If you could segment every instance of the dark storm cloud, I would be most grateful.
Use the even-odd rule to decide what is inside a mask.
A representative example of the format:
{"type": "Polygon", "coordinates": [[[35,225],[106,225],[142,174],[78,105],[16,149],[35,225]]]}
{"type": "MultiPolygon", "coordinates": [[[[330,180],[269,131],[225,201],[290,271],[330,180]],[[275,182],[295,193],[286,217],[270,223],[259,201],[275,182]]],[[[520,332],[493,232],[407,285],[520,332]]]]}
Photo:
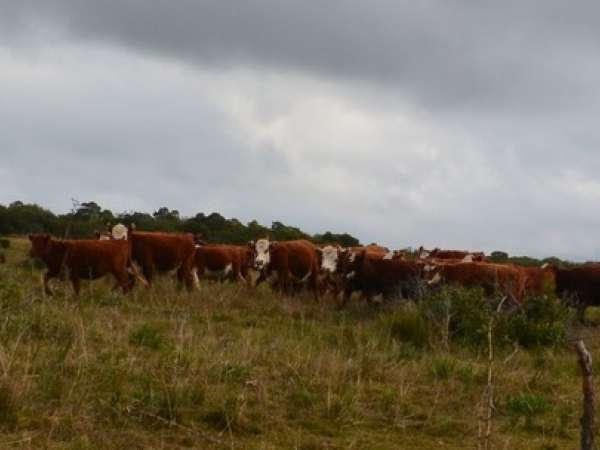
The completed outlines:
{"type": "Polygon", "coordinates": [[[152,210],[165,204],[187,213],[216,210],[243,220],[284,220],[314,232],[330,229],[353,232],[365,241],[379,240],[391,246],[418,245],[508,250],[512,253],[555,254],[579,259],[600,258],[600,215],[595,212],[600,199],[600,132],[596,123],[600,115],[599,2],[526,1],[337,1],[327,2],[251,0],[241,2],[173,0],[148,1],[0,0],[0,203],[22,198],[64,211],[70,197],[95,199],[116,211],[134,208],[152,210]]]}
{"type": "Polygon", "coordinates": [[[344,1],[322,2],[263,0],[236,2],[221,1],[163,0],[142,2],[133,0],[84,1],[76,0],[6,1],[3,12],[8,21],[25,26],[25,30],[55,23],[76,39],[109,42],[200,64],[263,64],[312,71],[335,77],[364,79],[393,85],[416,99],[439,106],[458,105],[465,107],[490,106],[507,109],[511,112],[533,108],[572,107],[587,99],[600,74],[597,56],[599,3],[595,2],[529,1],[418,1],[378,0],[366,2],[344,1]]]}

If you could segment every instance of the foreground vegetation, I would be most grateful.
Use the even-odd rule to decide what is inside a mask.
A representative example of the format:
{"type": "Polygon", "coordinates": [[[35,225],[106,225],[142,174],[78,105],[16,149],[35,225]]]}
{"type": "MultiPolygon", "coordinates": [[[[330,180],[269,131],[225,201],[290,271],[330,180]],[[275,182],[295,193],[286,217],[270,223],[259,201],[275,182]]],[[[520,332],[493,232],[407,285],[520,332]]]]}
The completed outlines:
{"type": "MultiPolygon", "coordinates": [[[[338,311],[331,302],[315,303],[309,296],[290,299],[278,297],[265,287],[252,290],[235,284],[207,285],[192,293],[178,290],[170,279],[163,279],[152,291],[136,290],[130,297],[111,292],[111,281],[88,284],[79,300],[73,299],[67,282],[59,286],[55,298],[43,298],[40,287],[40,270],[26,261],[27,241],[12,240],[7,252],[8,264],[0,265],[0,448],[92,449],[199,448],[314,449],[329,448],[382,449],[477,448],[478,420],[487,382],[486,317],[480,317],[477,292],[444,291],[422,299],[418,306],[397,304],[373,308],[354,300],[345,311],[338,311]],[[449,304],[467,308],[457,323],[458,309],[447,310],[449,304]]],[[[576,359],[568,340],[582,333],[594,355],[600,346],[600,335],[595,328],[565,330],[561,308],[555,308],[532,334],[520,315],[512,321],[497,322],[497,352],[494,370],[496,397],[493,439],[496,448],[525,449],[573,449],[579,440],[580,380],[576,359]]]]}

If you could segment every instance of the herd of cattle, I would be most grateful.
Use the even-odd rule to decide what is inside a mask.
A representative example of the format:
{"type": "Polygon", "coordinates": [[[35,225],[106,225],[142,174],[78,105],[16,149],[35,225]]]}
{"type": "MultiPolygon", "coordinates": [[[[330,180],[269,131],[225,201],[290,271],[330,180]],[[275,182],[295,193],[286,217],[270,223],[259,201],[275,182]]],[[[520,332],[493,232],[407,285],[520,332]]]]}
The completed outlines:
{"type": "Polygon", "coordinates": [[[81,279],[96,279],[112,273],[122,291],[127,292],[138,282],[150,286],[157,273],[175,272],[180,283],[191,289],[207,276],[243,282],[253,286],[265,281],[284,294],[291,295],[303,289],[309,289],[317,300],[323,295],[332,295],[342,307],[356,291],[370,303],[375,296],[392,297],[409,296],[411,287],[447,284],[482,288],[487,295],[498,291],[519,305],[529,295],[541,295],[553,290],[561,298],[571,297],[577,300],[579,317],[582,321],[586,306],[600,304],[600,265],[588,264],[568,269],[553,266],[531,267],[487,262],[484,253],[437,249],[430,251],[420,248],[415,256],[375,245],[345,248],[329,245],[320,247],[306,240],[283,241],[277,242],[264,238],[242,245],[207,244],[191,234],[144,232],[118,224],[108,233],[98,233],[96,240],[57,240],[46,234],[29,235],[31,246],[30,257],[42,259],[47,268],[43,278],[45,294],[51,295],[48,280],[66,275],[72,283],[75,293],[79,293],[81,279]]]}

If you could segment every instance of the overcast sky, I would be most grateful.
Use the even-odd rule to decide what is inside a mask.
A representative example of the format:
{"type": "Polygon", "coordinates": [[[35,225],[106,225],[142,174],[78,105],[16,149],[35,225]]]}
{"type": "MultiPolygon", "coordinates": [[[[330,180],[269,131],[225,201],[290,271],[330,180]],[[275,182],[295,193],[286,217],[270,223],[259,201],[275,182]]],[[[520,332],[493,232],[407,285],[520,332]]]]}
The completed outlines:
{"type": "Polygon", "coordinates": [[[94,201],[116,212],[133,209],[151,212],[164,205],[186,214],[217,211],[226,216],[269,224],[276,219],[311,232],[346,231],[366,242],[376,241],[392,247],[416,246],[494,250],[537,256],[556,255],[573,259],[600,259],[600,2],[530,1],[376,0],[364,1],[248,0],[240,1],[212,0],[0,0],[0,203],[35,202],[61,213],[71,208],[71,198],[94,201]]]}

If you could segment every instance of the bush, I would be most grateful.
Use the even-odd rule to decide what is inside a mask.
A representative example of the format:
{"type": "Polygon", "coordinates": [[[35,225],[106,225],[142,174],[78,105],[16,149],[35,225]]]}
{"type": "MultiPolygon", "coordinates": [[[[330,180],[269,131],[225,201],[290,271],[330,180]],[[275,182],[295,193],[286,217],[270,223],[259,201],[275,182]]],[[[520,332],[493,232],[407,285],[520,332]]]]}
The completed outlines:
{"type": "Polygon", "coordinates": [[[457,287],[445,286],[438,291],[432,293],[424,298],[419,305],[419,311],[429,325],[431,334],[438,333],[442,339],[442,333],[448,332],[447,340],[457,340],[464,344],[478,346],[484,344],[487,339],[487,331],[490,315],[494,309],[492,302],[487,300],[480,289],[466,289],[457,287]]]}
{"type": "Polygon", "coordinates": [[[395,312],[384,319],[386,323],[386,328],[389,332],[390,337],[401,342],[410,344],[416,348],[422,348],[427,346],[429,340],[427,324],[418,310],[410,310],[404,309],[395,312]]]}
{"type": "Polygon", "coordinates": [[[498,322],[496,336],[509,342],[515,342],[522,346],[527,348],[545,346],[553,346],[561,344],[565,340],[569,318],[569,309],[557,299],[545,296],[527,298],[524,302],[522,307],[511,314],[503,318],[498,322]]]}
{"type": "Polygon", "coordinates": [[[521,392],[517,397],[508,398],[506,406],[508,414],[513,425],[517,425],[522,417],[525,421],[525,427],[529,429],[533,428],[535,419],[539,416],[550,410],[551,405],[545,397],[541,395],[532,393],[525,393],[521,392]]]}

